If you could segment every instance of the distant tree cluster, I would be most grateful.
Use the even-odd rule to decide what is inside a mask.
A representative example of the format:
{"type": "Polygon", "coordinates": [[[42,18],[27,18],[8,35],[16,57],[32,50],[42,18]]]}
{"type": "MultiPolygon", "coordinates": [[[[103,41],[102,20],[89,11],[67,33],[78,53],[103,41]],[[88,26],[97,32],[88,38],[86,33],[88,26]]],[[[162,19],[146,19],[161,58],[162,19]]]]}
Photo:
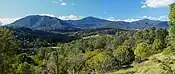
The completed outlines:
{"type": "MultiPolygon", "coordinates": [[[[5,53],[11,52],[12,53],[17,56],[11,56],[11,57],[15,57],[15,62],[12,62],[12,72],[23,74],[31,74],[35,73],[37,74],[41,73],[58,74],[66,74],[64,73],[72,74],[76,73],[80,74],[97,73],[102,73],[125,68],[131,66],[130,64],[134,62],[138,62],[138,63],[146,59],[150,56],[157,53],[162,52],[167,46],[166,39],[166,35],[167,37],[168,33],[165,29],[158,29],[152,28],[139,31],[134,34],[132,34],[129,32],[120,32],[115,34],[117,35],[101,34],[94,38],[82,39],[76,40],[69,43],[58,43],[57,46],[59,48],[49,48],[45,47],[37,49],[36,53],[30,55],[25,53],[27,51],[19,53],[15,53],[19,47],[16,47],[15,44],[17,44],[12,34],[11,35],[11,31],[5,28],[1,28],[1,42],[2,52],[5,50],[5,53]],[[6,44],[5,46],[3,45],[6,44]]],[[[8,57],[4,55],[9,55],[9,58],[11,54],[4,54],[2,53],[4,57],[8,57]]],[[[1,67],[3,72],[5,68],[1,67]]],[[[5,60],[3,61],[9,61],[7,60],[9,59],[5,60]]]]}
{"type": "MultiPolygon", "coordinates": [[[[136,31],[138,32],[133,33],[125,31],[116,32],[111,34],[97,33],[92,33],[88,34],[89,32],[83,33],[86,34],[81,36],[89,36],[97,34],[99,34],[98,36],[91,38],[82,39],[74,40],[70,42],[66,43],[58,43],[56,47],[58,48],[46,47],[41,47],[33,54],[31,54],[25,53],[29,51],[21,52],[18,51],[22,51],[21,47],[13,34],[13,32],[6,28],[0,28],[0,73],[5,74],[61,74],[101,74],[113,71],[127,68],[132,67],[131,63],[140,63],[144,61],[149,59],[149,57],[155,54],[160,53],[162,52],[164,55],[168,55],[173,54],[174,56],[175,36],[175,4],[171,4],[173,5],[170,5],[170,12],[169,16],[170,20],[170,27],[169,32],[165,29],[160,29],[152,28],[136,31]]],[[[160,66],[162,67],[161,68],[165,69],[167,74],[168,73],[173,74],[173,69],[172,71],[170,65],[172,62],[167,61],[169,62],[163,62],[160,66]]],[[[35,41],[34,43],[38,44],[38,43],[42,45],[43,42],[40,43],[40,40],[36,39],[37,40],[30,38],[23,39],[27,41],[33,40],[35,41]]]]}

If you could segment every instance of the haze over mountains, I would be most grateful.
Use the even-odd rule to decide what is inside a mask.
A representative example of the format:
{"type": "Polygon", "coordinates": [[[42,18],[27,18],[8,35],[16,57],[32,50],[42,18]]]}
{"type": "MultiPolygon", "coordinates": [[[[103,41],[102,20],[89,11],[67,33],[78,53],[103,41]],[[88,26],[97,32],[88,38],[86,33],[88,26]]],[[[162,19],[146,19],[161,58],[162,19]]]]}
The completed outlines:
{"type": "Polygon", "coordinates": [[[12,26],[25,27],[38,30],[71,30],[88,29],[105,28],[113,28],[130,29],[142,29],[151,27],[162,28],[166,28],[166,30],[169,26],[167,21],[160,21],[145,19],[133,22],[116,21],[111,21],[103,19],[92,17],[88,17],[78,20],[62,20],[58,18],[54,17],[46,16],[34,15],[30,15],[32,16],[28,16],[20,19],[12,23],[7,25],[8,26],[12,26]]]}

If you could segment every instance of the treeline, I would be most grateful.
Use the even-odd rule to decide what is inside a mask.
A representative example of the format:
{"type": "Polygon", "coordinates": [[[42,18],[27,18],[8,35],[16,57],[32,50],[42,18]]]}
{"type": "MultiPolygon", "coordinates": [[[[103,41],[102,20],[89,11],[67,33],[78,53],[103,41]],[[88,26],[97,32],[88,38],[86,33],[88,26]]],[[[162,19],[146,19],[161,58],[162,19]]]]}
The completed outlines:
{"type": "MultiPolygon", "coordinates": [[[[175,43],[175,14],[174,16],[175,10],[175,4],[171,4],[173,5],[170,5],[170,15],[169,13],[171,27],[170,25],[169,33],[167,30],[163,29],[150,28],[148,29],[138,31],[134,34],[130,32],[118,32],[113,35],[105,34],[101,34],[98,36],[91,38],[75,40],[71,42],[67,43],[58,43],[56,48],[51,48],[53,47],[47,48],[41,47],[35,52],[21,52],[22,50],[19,43],[18,42],[15,38],[13,34],[9,29],[5,28],[0,28],[0,73],[5,74],[97,74],[103,74],[109,72],[115,71],[132,67],[131,63],[140,63],[147,60],[151,56],[158,53],[162,53],[165,55],[173,55],[174,57],[175,47],[174,49],[175,43]]],[[[174,63],[173,60],[167,62],[163,62],[162,66],[160,67],[163,69],[162,73],[169,74],[174,74],[175,72],[171,67],[170,65],[174,63]]],[[[162,62],[159,60],[154,60],[160,62],[162,62]]],[[[134,73],[133,71],[131,74],[134,73]]]]}
{"type": "Polygon", "coordinates": [[[13,31],[13,33],[15,37],[18,41],[19,44],[20,42],[20,46],[25,49],[30,48],[35,48],[44,47],[55,46],[58,42],[65,43],[69,42],[73,40],[78,39],[78,37],[64,35],[64,34],[55,33],[49,32],[38,30],[34,30],[29,28],[23,27],[5,27],[13,31]]]}
{"type": "MultiPolygon", "coordinates": [[[[154,54],[164,51],[164,49],[168,47],[169,48],[171,47],[171,43],[168,42],[169,38],[167,30],[163,29],[160,29],[152,28],[139,31],[134,34],[133,34],[129,32],[120,32],[115,34],[117,35],[102,34],[94,38],[76,40],[69,43],[59,43],[57,44],[57,48],[40,48],[35,52],[25,53],[27,52],[19,52],[21,51],[16,40],[14,38],[11,31],[5,28],[1,28],[0,30],[1,34],[1,39],[1,57],[3,57],[2,62],[0,69],[1,73],[28,74],[38,74],[42,73],[57,74],[78,74],[99,73],[103,73],[122,69],[130,67],[133,67],[129,64],[132,64],[134,62],[139,63],[143,61],[147,60],[148,57],[154,54]]],[[[173,48],[170,49],[173,50],[173,48]]]]}

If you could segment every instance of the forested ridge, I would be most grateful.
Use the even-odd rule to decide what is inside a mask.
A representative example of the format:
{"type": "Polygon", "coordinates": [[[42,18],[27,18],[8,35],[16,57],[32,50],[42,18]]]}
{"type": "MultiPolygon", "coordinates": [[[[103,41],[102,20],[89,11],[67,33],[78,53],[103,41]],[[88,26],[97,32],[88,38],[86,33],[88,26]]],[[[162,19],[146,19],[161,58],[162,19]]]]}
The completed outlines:
{"type": "Polygon", "coordinates": [[[0,27],[0,74],[175,74],[175,4],[170,4],[169,22],[170,26],[169,30],[165,29],[156,28],[154,27],[136,31],[129,30],[115,29],[102,29],[96,30],[98,29],[87,30],[72,32],[66,32],[59,34],[55,34],[47,32],[37,31],[38,30],[33,31],[24,27],[25,31],[23,30],[15,30],[11,28],[4,27],[0,27]],[[29,50],[34,47],[36,50],[29,50]],[[40,37],[36,35],[41,34],[40,37]],[[55,40],[60,39],[57,41],[55,40]]]}

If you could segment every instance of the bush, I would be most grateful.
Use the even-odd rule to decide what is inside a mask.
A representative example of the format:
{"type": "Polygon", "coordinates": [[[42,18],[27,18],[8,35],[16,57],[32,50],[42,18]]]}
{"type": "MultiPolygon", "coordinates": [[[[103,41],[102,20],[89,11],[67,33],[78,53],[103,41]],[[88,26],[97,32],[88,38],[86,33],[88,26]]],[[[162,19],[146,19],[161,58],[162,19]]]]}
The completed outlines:
{"type": "Polygon", "coordinates": [[[116,59],[120,61],[121,64],[131,63],[134,58],[134,54],[132,50],[128,49],[130,48],[126,46],[120,46],[114,51],[114,55],[116,59]]]}
{"type": "Polygon", "coordinates": [[[146,59],[150,56],[149,49],[148,45],[145,43],[141,43],[137,45],[135,50],[134,51],[135,56],[136,54],[136,59],[138,60],[142,60],[146,59]]]}
{"type": "Polygon", "coordinates": [[[163,55],[171,55],[169,54],[173,53],[173,48],[174,47],[171,46],[167,47],[167,48],[163,50],[163,55]]]}
{"type": "Polygon", "coordinates": [[[105,53],[106,52],[102,52],[98,54],[86,61],[87,68],[88,66],[91,70],[95,70],[95,72],[103,72],[101,73],[111,70],[110,67],[111,69],[113,65],[112,65],[114,61],[114,58],[113,58],[105,53]]]}
{"type": "Polygon", "coordinates": [[[155,53],[160,52],[163,48],[163,42],[161,40],[157,39],[155,39],[153,43],[152,48],[153,49],[152,52],[155,53]]]}

